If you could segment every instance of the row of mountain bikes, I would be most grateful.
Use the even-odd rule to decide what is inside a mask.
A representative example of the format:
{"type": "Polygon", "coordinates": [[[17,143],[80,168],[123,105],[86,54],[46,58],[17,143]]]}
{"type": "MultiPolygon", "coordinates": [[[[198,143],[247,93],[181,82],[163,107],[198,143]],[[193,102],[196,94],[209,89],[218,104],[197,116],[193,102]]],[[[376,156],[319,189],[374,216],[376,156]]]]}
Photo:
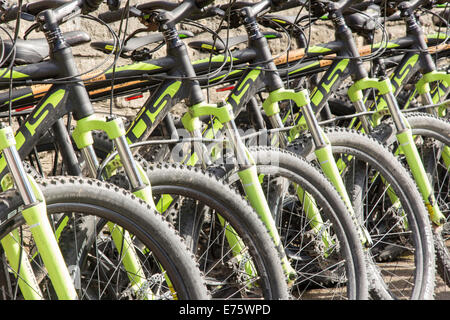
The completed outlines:
{"type": "Polygon", "coordinates": [[[450,285],[449,194],[450,141],[449,104],[450,4],[445,1],[264,0],[257,2],[228,1],[220,4],[205,0],[139,2],[90,0],[44,0],[25,3],[19,0],[15,3],[0,2],[2,37],[0,79],[0,183],[2,190],[0,197],[0,295],[2,299],[141,299],[145,300],[176,299],[434,299],[438,289],[450,285]],[[106,29],[111,37],[95,42],[86,31],[62,32],[60,26],[78,16],[106,29]],[[82,72],[71,49],[86,43],[104,58],[101,65],[82,72]],[[130,100],[148,95],[140,110],[130,119],[113,114],[113,102],[122,97],[130,100]],[[317,23],[326,23],[334,28],[328,43],[310,44],[317,23]],[[108,116],[94,110],[96,102],[110,103],[108,116]],[[405,32],[401,38],[388,38],[391,25],[405,32]],[[210,102],[211,90],[227,95],[223,101],[210,102]],[[429,17],[434,33],[426,34],[421,17],[429,17]],[[284,39],[285,47],[272,54],[274,39],[284,39]],[[131,19],[138,19],[143,27],[130,31],[131,19]],[[365,41],[358,47],[356,36],[365,41]],[[23,33],[24,21],[31,22],[23,33]],[[202,59],[192,59],[193,52],[202,59]]]}

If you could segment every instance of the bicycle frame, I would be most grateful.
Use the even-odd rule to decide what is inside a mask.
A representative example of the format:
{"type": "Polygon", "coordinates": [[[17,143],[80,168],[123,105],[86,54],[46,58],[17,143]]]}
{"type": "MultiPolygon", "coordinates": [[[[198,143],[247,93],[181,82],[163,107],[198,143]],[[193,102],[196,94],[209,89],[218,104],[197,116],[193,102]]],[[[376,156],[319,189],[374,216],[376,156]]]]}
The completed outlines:
{"type": "MultiPolygon", "coordinates": [[[[163,32],[167,45],[168,57],[152,60],[148,63],[159,65],[160,61],[170,61],[169,67],[165,74],[174,79],[167,79],[161,82],[141,109],[127,130],[127,140],[130,144],[145,140],[158,125],[168,114],[174,105],[184,99],[189,109],[182,122],[194,138],[202,138],[199,128],[200,121],[198,117],[205,115],[213,115],[219,120],[221,124],[226,126],[238,162],[240,178],[248,199],[265,224],[282,258],[282,265],[290,283],[295,278],[295,272],[288,262],[266,200],[257,176],[255,164],[241,140],[235,125],[232,110],[229,104],[222,105],[206,104],[198,81],[189,79],[197,76],[187,53],[186,48],[177,35],[176,29],[170,28],[163,32]]],[[[208,157],[201,151],[197,153],[205,162],[208,157]]],[[[159,73],[163,70],[149,70],[149,76],[154,71],[159,73]]],[[[198,150],[203,150],[203,145],[198,144],[198,150]]],[[[228,240],[238,244],[238,239],[233,240],[228,240]]],[[[122,70],[133,67],[131,64],[129,67],[125,66],[122,70]]],[[[220,56],[214,61],[222,61],[220,56]]]]}
{"type": "MultiPolygon", "coordinates": [[[[127,133],[127,141],[131,143],[145,139],[157,125],[169,113],[167,106],[173,105],[182,99],[188,97],[189,93],[184,92],[179,88],[191,88],[183,81],[174,81],[164,81],[141,110],[127,133]]],[[[239,108],[249,101],[251,96],[267,84],[268,80],[264,78],[265,72],[254,69],[246,72],[236,72],[233,76],[244,74],[227,101],[233,108],[234,114],[239,114],[239,108]]],[[[343,78],[351,73],[348,61],[340,61],[331,64],[328,80],[323,82],[311,95],[311,104],[317,112],[321,108],[320,104],[326,102],[328,94],[341,83],[339,76],[343,78]]],[[[163,58],[116,68],[118,74],[122,73],[124,79],[127,74],[136,76],[136,70],[145,73],[149,76],[166,72],[170,74],[173,63],[169,58],[163,58]]],[[[328,167],[323,165],[323,169],[328,177],[332,178],[342,195],[346,194],[342,184],[337,166],[333,165],[331,161],[332,157],[326,139],[319,130],[316,130],[315,138],[324,148],[316,152],[322,163],[329,163],[328,167]]],[[[277,102],[286,99],[296,100],[304,105],[297,106],[308,108],[307,100],[292,92],[274,89],[265,105],[266,112],[271,118],[274,123],[281,122],[278,118],[277,102]]],[[[303,75],[307,72],[315,72],[329,65],[331,60],[324,59],[306,61],[294,69],[283,71],[282,75],[303,75]]],[[[339,42],[331,43],[310,48],[311,56],[339,53],[339,42]]],[[[239,51],[233,58],[238,64],[251,61],[255,54],[252,49],[239,51]]],[[[214,56],[212,61],[219,64],[224,61],[224,56],[214,56]]],[[[195,103],[190,110],[201,109],[208,106],[195,103]]],[[[208,63],[210,59],[204,59],[194,64],[194,70],[197,71],[196,65],[208,63]]],[[[192,118],[199,114],[208,114],[202,111],[192,111],[192,118]]],[[[108,72],[105,75],[95,80],[104,81],[108,80],[108,72]]],[[[313,118],[310,117],[310,127],[317,128],[313,118]]],[[[222,75],[211,80],[213,82],[221,79],[222,75]]],[[[195,132],[195,125],[191,125],[191,130],[195,132]]],[[[223,126],[222,122],[218,120],[217,125],[223,126]]],[[[284,59],[279,59],[277,63],[282,63],[284,59]]],[[[366,47],[363,52],[370,53],[366,47]]],[[[344,196],[347,201],[349,206],[348,196],[344,196]]],[[[393,48],[396,44],[388,44],[393,48]]],[[[288,57],[284,62],[292,60],[288,57]]],[[[210,105],[209,111],[213,110],[210,105]]]]}

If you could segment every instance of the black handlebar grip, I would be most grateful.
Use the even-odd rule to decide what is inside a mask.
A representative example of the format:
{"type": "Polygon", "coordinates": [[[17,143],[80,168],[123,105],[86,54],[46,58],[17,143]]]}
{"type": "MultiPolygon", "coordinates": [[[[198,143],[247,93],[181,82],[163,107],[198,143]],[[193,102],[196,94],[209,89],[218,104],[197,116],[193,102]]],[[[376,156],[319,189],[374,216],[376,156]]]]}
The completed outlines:
{"type": "Polygon", "coordinates": [[[213,3],[215,1],[213,0],[195,0],[195,3],[198,8],[202,8],[207,6],[213,3]]]}
{"type": "Polygon", "coordinates": [[[102,0],[84,0],[83,3],[81,10],[82,8],[82,13],[84,14],[88,14],[97,10],[102,2],[104,1],[102,0]]]}
{"type": "MultiPolygon", "coordinates": [[[[118,21],[120,21],[123,15],[125,9],[123,8],[120,9],[115,11],[110,11],[104,12],[98,15],[98,18],[105,22],[106,23],[110,23],[118,21]]],[[[130,10],[129,16],[131,17],[135,16],[133,14],[133,11],[130,10]]]]}
{"type": "Polygon", "coordinates": [[[290,1],[288,0],[272,0],[272,6],[274,7],[278,7],[290,1]]]}

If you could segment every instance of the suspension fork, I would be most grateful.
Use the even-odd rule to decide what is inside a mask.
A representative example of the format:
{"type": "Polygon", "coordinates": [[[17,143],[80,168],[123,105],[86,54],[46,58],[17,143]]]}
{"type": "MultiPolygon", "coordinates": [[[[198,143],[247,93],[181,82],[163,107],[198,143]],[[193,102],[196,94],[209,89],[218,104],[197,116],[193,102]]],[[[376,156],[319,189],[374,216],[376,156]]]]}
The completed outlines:
{"type": "MultiPolygon", "coordinates": [[[[135,160],[125,137],[125,130],[121,118],[109,117],[107,120],[97,119],[92,115],[77,121],[77,125],[72,134],[72,136],[83,157],[86,162],[90,175],[96,178],[97,176],[99,165],[93,146],[92,130],[99,130],[105,131],[110,139],[114,141],[118,154],[111,162],[107,164],[107,175],[109,176],[122,166],[130,182],[133,194],[142,199],[155,209],[156,207],[153,201],[150,182],[143,169],[135,160]]],[[[117,250],[121,253],[122,262],[126,270],[133,289],[136,293],[145,299],[153,299],[153,294],[149,290],[147,281],[137,254],[132,244],[133,242],[129,233],[111,222],[107,223],[117,250]]]]}
{"type": "Polygon", "coordinates": [[[401,112],[396,99],[394,95],[392,86],[389,78],[372,79],[366,78],[354,83],[348,90],[348,94],[352,102],[362,99],[362,90],[370,88],[377,88],[386,102],[387,106],[392,118],[397,131],[396,136],[400,146],[400,149],[404,154],[415,181],[423,198],[429,213],[431,221],[437,226],[441,226],[445,218],[441,212],[434,196],[433,189],[428,179],[413,137],[411,127],[401,112]]]}
{"type": "MultiPolygon", "coordinates": [[[[235,124],[232,106],[228,103],[220,104],[209,104],[202,102],[190,107],[188,112],[182,117],[182,122],[186,130],[190,132],[199,134],[201,124],[199,117],[205,115],[212,115],[225,127],[231,146],[235,153],[235,157],[239,169],[238,174],[248,200],[260,217],[268,230],[280,255],[283,268],[288,278],[288,282],[291,283],[295,280],[296,273],[290,264],[288,260],[285,252],[267,201],[258,178],[256,165],[250,153],[241,139],[239,133],[235,124]]],[[[202,138],[201,133],[197,138],[202,138]]]]}
{"type": "MultiPolygon", "coordinates": [[[[420,95],[423,105],[431,105],[436,104],[440,101],[435,101],[439,98],[437,94],[434,100],[431,94],[430,83],[433,82],[442,82],[447,89],[443,96],[445,96],[449,93],[450,89],[450,75],[445,72],[431,71],[431,72],[424,74],[420,80],[416,84],[416,92],[420,95]]],[[[432,108],[432,114],[437,116],[444,117],[446,112],[446,108],[439,108],[439,110],[432,108]]]]}
{"type": "MultiPolygon", "coordinates": [[[[38,250],[59,299],[64,300],[76,300],[78,297],[70,274],[58,245],[56,238],[47,215],[45,199],[37,184],[32,177],[27,175],[22,165],[22,162],[15,146],[16,144],[11,127],[0,127],[0,149],[5,156],[2,160],[6,161],[8,167],[12,178],[9,185],[11,186],[15,185],[23,201],[25,207],[22,211],[22,215],[29,226],[38,250]]],[[[19,287],[25,299],[42,299],[43,297],[32,268],[30,261],[24,253],[21,244],[20,230],[16,229],[4,238],[1,243],[5,251],[5,254],[18,280],[19,287]]]]}
{"type": "MultiPolygon", "coordinates": [[[[298,126],[306,125],[312,136],[315,146],[315,153],[322,170],[324,174],[328,177],[343,199],[351,215],[354,219],[361,241],[365,246],[369,246],[372,242],[370,235],[364,226],[357,222],[356,215],[349,197],[332,152],[331,144],[323,131],[319,125],[310,104],[309,95],[307,90],[297,91],[280,88],[269,93],[269,97],[263,102],[263,108],[269,117],[275,117],[279,112],[278,102],[285,100],[291,100],[295,102],[297,106],[302,110],[303,117],[298,122],[298,126]]],[[[291,129],[290,136],[296,136],[298,127],[291,129]]],[[[275,119],[271,124],[278,123],[278,127],[282,127],[283,123],[275,119]]],[[[317,215],[314,219],[317,221],[322,221],[317,215]]]]}
{"type": "MultiPolygon", "coordinates": [[[[437,104],[439,110],[431,109],[433,115],[441,117],[445,117],[447,114],[447,106],[439,106],[439,102],[440,97],[439,92],[440,88],[439,85],[442,84],[446,89],[445,93],[443,94],[444,98],[450,91],[450,74],[443,72],[433,71],[423,75],[421,79],[416,83],[416,92],[420,95],[422,100],[422,104],[426,105],[430,105],[437,104]],[[435,94],[432,97],[429,83],[438,81],[439,83],[435,94]]],[[[443,146],[442,155],[444,162],[448,171],[450,167],[450,147],[446,145],[443,146]]]]}

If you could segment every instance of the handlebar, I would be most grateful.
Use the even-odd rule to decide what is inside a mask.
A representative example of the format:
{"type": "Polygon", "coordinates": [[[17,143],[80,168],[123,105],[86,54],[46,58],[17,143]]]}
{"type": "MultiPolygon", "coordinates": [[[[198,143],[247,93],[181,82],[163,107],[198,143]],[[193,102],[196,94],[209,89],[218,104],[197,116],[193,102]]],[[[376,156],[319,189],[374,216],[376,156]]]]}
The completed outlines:
{"type": "MultiPolygon", "coordinates": [[[[154,1],[142,4],[141,4],[134,7],[130,7],[129,16],[132,17],[139,17],[140,11],[146,13],[153,10],[160,9],[170,11],[175,9],[179,4],[177,3],[165,1],[154,1]],[[133,8],[139,9],[134,11],[133,8]]],[[[122,18],[125,8],[121,8],[115,11],[109,11],[99,14],[98,17],[106,23],[110,23],[118,21],[122,18]]]]}
{"type": "MultiPolygon", "coordinates": [[[[21,10],[23,13],[27,13],[35,16],[40,12],[47,9],[53,9],[59,7],[63,5],[71,2],[73,0],[44,0],[31,3],[23,4],[21,10]]],[[[9,7],[7,1],[2,1],[2,9],[3,13],[1,14],[0,21],[5,22],[9,22],[15,20],[19,11],[19,7],[16,3],[9,7]]]]}
{"type": "MultiPolygon", "coordinates": [[[[143,13],[148,13],[155,10],[162,10],[166,11],[171,23],[176,23],[186,18],[199,11],[203,7],[211,3],[214,0],[184,0],[181,4],[167,1],[154,1],[138,5],[134,7],[130,7],[129,16],[132,17],[141,17],[143,13]]],[[[99,14],[97,17],[107,23],[112,23],[121,20],[124,13],[125,8],[122,8],[115,11],[110,11],[99,14]]]]}
{"type": "MultiPolygon", "coordinates": [[[[170,11],[174,10],[180,4],[166,1],[152,1],[134,6],[137,10],[133,11],[132,7],[130,7],[129,17],[139,17],[139,11],[146,13],[159,9],[170,11]]],[[[308,0],[272,0],[271,3],[274,11],[281,11],[297,7],[306,4],[308,0]]],[[[198,20],[211,17],[216,15],[218,10],[226,11],[230,5],[226,4],[220,5],[205,8],[202,12],[192,14],[191,19],[198,20]]],[[[98,17],[106,23],[110,23],[118,21],[122,18],[125,8],[114,11],[110,11],[99,14],[98,17]]],[[[233,9],[238,9],[246,7],[251,7],[255,5],[255,2],[237,1],[233,5],[233,9]]]]}
{"type": "MultiPolygon", "coordinates": [[[[78,8],[82,9],[82,13],[89,13],[95,11],[104,0],[43,0],[25,4],[21,8],[21,12],[29,14],[35,16],[41,12],[50,9],[54,9],[60,15],[66,15],[71,13],[78,8]]],[[[14,4],[8,8],[7,1],[2,1],[2,13],[0,16],[0,22],[7,22],[15,20],[19,11],[19,6],[14,4]]]]}

